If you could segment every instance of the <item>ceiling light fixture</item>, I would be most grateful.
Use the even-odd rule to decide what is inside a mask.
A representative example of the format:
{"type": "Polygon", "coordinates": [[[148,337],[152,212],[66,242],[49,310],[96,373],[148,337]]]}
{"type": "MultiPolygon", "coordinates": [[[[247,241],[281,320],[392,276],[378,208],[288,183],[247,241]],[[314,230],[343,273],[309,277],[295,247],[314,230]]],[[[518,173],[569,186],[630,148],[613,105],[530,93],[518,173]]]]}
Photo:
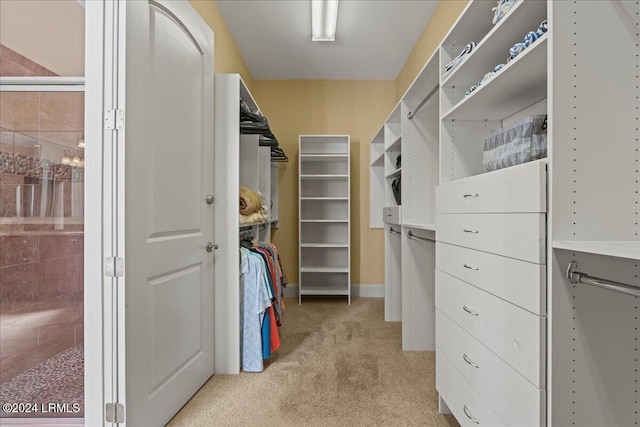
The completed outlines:
{"type": "Polygon", "coordinates": [[[335,36],[337,23],[338,5],[338,0],[311,0],[312,12],[312,41],[335,41],[335,36]]]}

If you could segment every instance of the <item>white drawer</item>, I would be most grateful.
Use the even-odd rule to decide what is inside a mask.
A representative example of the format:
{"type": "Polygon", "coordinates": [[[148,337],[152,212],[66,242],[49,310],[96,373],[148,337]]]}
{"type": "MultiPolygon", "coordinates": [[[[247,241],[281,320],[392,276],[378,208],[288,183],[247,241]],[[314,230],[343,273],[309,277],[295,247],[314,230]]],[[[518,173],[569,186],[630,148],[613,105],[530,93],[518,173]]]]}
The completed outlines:
{"type": "Polygon", "coordinates": [[[538,388],[545,388],[545,318],[533,314],[436,269],[436,308],[449,316],[464,329],[485,345],[538,388]]]}
{"type": "Polygon", "coordinates": [[[401,206],[390,206],[383,208],[383,222],[390,224],[400,224],[401,220],[401,206]]]}
{"type": "Polygon", "coordinates": [[[436,310],[437,338],[437,347],[449,360],[468,382],[507,425],[512,426],[540,426],[545,424],[544,398],[544,390],[538,389],[478,341],[461,328],[452,320],[440,311],[436,310]]]}
{"type": "Polygon", "coordinates": [[[479,175],[443,184],[436,187],[436,213],[488,213],[511,212],[529,213],[546,212],[546,160],[540,160],[479,175]]]}
{"type": "Polygon", "coordinates": [[[534,313],[540,315],[546,315],[546,270],[545,265],[537,264],[444,243],[438,242],[436,246],[436,267],[441,270],[534,313]]]}
{"type": "Polygon", "coordinates": [[[506,426],[506,425],[464,378],[443,353],[436,351],[436,387],[439,393],[462,427],[473,427],[482,426],[493,427],[506,426]],[[476,419],[475,423],[471,418],[476,419]]]}
{"type": "Polygon", "coordinates": [[[443,242],[540,264],[545,264],[545,246],[546,214],[437,214],[436,218],[437,240],[443,242]]]}

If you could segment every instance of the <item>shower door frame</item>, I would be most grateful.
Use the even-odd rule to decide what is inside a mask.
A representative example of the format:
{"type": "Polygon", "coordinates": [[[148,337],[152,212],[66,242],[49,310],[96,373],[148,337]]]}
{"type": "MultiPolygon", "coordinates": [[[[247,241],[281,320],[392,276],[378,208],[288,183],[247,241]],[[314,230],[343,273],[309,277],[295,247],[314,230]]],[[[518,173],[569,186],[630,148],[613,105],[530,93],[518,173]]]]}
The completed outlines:
{"type": "MultiPolygon", "coordinates": [[[[84,397],[85,417],[64,419],[59,418],[50,420],[55,424],[63,422],[67,425],[74,424],[84,425],[84,421],[87,417],[87,408],[94,412],[97,407],[102,413],[103,399],[103,384],[106,377],[102,377],[103,366],[106,371],[103,343],[103,331],[107,331],[103,324],[102,311],[95,308],[103,306],[101,287],[95,286],[87,286],[96,275],[96,263],[92,261],[100,249],[100,239],[95,238],[101,234],[102,224],[91,217],[95,215],[95,207],[91,207],[95,201],[95,197],[90,190],[102,185],[101,179],[102,171],[100,165],[96,160],[96,156],[101,156],[96,147],[89,144],[85,149],[85,184],[84,199],[85,203],[84,228],[84,276],[83,280],[84,296],[84,397]]],[[[55,76],[13,77],[4,77],[0,78],[0,92],[85,92],[85,77],[59,77],[55,76]]],[[[43,420],[43,418],[34,418],[33,420],[43,420]]],[[[85,112],[87,101],[85,94],[85,112]]]]}

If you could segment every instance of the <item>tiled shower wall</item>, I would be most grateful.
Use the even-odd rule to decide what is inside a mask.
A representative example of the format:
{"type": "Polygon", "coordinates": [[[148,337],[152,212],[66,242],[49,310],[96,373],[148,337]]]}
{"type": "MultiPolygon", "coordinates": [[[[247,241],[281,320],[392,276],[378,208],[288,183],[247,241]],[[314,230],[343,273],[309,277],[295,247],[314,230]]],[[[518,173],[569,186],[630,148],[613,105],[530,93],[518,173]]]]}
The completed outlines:
{"type": "MultiPolygon", "coordinates": [[[[78,151],[77,143],[83,132],[83,94],[55,92],[2,92],[0,96],[0,384],[57,354],[83,342],[83,266],[82,169],[59,164],[66,149],[78,151]],[[35,191],[34,213],[30,213],[26,202],[31,191],[35,191]],[[58,196],[42,197],[43,187],[48,186],[58,196]],[[42,200],[50,204],[42,207],[42,200]]],[[[50,76],[55,74],[0,44],[0,76],[50,76]]]]}
{"type": "Polygon", "coordinates": [[[83,343],[83,232],[54,232],[42,231],[0,236],[0,323],[0,382],[4,382],[66,349],[83,343]]]}

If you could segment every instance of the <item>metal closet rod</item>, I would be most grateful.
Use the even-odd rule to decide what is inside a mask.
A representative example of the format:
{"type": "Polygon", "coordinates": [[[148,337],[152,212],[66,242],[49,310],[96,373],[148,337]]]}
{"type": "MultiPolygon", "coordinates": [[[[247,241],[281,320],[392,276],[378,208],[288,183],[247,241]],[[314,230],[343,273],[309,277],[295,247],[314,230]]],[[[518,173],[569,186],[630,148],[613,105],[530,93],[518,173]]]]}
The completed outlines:
{"type": "Polygon", "coordinates": [[[393,227],[390,227],[389,232],[393,234],[401,235],[401,232],[394,230],[393,227]]]}
{"type": "Polygon", "coordinates": [[[436,85],[436,86],[418,105],[415,110],[408,113],[407,117],[410,121],[415,115],[429,100],[439,89],[439,85],[436,85]]]}
{"type": "Polygon", "coordinates": [[[436,241],[436,240],[419,236],[413,234],[410,230],[407,232],[407,236],[410,238],[418,239],[435,243],[436,241]]]}
{"type": "Polygon", "coordinates": [[[576,261],[571,261],[567,268],[566,276],[570,283],[577,284],[575,283],[580,283],[598,287],[636,297],[640,297],[640,287],[630,285],[623,283],[595,277],[588,275],[588,274],[577,271],[578,265],[576,261]]]}

